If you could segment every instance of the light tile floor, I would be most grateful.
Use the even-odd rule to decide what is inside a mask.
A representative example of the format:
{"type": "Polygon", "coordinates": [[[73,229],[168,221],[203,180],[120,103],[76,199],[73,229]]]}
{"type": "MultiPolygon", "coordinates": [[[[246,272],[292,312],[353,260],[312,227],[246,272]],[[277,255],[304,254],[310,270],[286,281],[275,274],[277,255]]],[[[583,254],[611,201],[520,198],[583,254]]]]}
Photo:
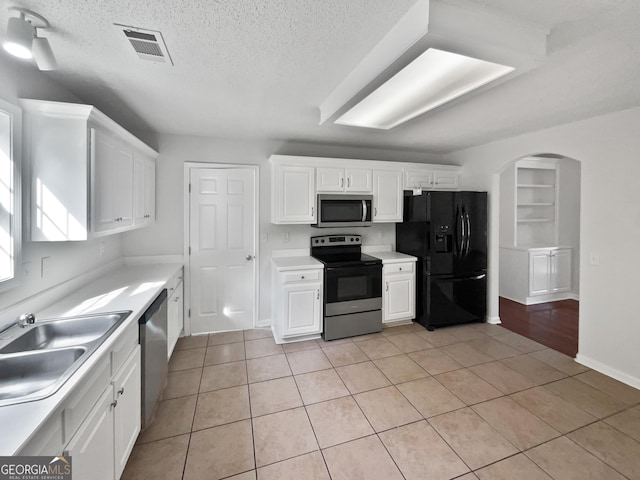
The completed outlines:
{"type": "Polygon", "coordinates": [[[139,437],[122,479],[216,479],[245,480],[433,479],[640,479],[640,391],[584,367],[565,356],[496,325],[470,324],[429,332],[419,325],[391,327],[378,334],[331,342],[317,340],[280,346],[274,343],[269,330],[259,329],[180,339],[170,363],[168,383],[154,423],[139,437]]]}

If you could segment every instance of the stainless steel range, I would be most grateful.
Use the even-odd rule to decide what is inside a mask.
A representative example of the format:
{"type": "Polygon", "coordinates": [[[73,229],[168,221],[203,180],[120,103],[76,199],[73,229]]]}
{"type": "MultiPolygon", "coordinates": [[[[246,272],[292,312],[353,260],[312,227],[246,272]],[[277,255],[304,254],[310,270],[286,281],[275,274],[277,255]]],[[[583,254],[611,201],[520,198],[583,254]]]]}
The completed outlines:
{"type": "Polygon", "coordinates": [[[325,265],[324,272],[324,325],[322,337],[326,340],[331,340],[382,331],[382,260],[361,253],[361,235],[326,235],[311,237],[311,255],[325,265]]]}

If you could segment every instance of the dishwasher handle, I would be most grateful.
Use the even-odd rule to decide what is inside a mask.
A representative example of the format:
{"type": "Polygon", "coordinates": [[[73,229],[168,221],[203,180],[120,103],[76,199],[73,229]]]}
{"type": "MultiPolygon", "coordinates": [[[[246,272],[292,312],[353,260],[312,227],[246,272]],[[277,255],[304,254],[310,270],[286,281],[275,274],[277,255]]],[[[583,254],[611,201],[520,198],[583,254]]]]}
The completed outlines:
{"type": "Polygon", "coordinates": [[[140,324],[146,324],[161,307],[166,300],[168,295],[167,293],[167,289],[163,289],[161,293],[157,297],[140,318],[138,322],[140,324]]]}

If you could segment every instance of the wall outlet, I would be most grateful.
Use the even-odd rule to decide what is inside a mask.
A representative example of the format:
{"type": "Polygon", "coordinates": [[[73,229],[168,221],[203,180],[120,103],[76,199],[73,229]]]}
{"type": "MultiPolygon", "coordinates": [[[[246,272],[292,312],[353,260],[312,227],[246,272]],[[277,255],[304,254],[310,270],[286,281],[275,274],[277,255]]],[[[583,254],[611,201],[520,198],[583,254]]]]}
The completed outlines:
{"type": "Polygon", "coordinates": [[[290,240],[290,236],[289,232],[282,232],[282,242],[284,243],[288,243],[290,240]]]}
{"type": "Polygon", "coordinates": [[[100,257],[104,257],[106,249],[104,242],[100,242],[99,245],[99,251],[100,257]]]}
{"type": "Polygon", "coordinates": [[[589,252],[589,264],[592,265],[596,266],[600,264],[600,258],[599,253],[595,252],[589,252]]]}

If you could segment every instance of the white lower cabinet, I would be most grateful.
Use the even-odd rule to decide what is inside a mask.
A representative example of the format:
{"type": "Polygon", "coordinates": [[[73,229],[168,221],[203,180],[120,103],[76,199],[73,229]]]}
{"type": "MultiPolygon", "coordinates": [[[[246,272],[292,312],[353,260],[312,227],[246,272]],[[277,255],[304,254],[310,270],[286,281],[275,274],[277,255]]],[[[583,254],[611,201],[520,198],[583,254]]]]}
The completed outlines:
{"type": "Polygon", "coordinates": [[[100,398],[88,416],[67,446],[66,450],[72,457],[72,472],[74,479],[111,480],[115,479],[114,466],[114,423],[113,388],[110,384],[100,398]]]}
{"type": "Polygon", "coordinates": [[[141,385],[141,347],[137,346],[111,381],[69,442],[65,449],[72,458],[73,477],[78,479],[113,480],[119,479],[140,431],[141,385]]]}
{"type": "Polygon", "coordinates": [[[500,295],[511,300],[527,305],[571,298],[572,293],[572,249],[568,247],[537,247],[533,248],[521,247],[500,247],[500,295]]]}
{"type": "Polygon", "coordinates": [[[114,418],[114,443],[115,479],[120,478],[140,431],[141,419],[141,347],[138,346],[113,380],[114,398],[115,405],[113,410],[114,418]]]}
{"type": "Polygon", "coordinates": [[[399,263],[383,264],[383,323],[389,323],[404,320],[412,320],[415,316],[416,295],[415,266],[415,262],[407,262],[405,263],[399,263]]]}
{"type": "Polygon", "coordinates": [[[279,344],[294,339],[307,336],[316,336],[322,333],[323,324],[322,320],[323,316],[322,306],[323,302],[323,268],[304,268],[280,271],[276,265],[277,258],[272,269],[273,307],[273,321],[275,338],[279,344]]]}
{"type": "Polygon", "coordinates": [[[571,249],[565,248],[554,249],[531,251],[529,255],[529,295],[537,295],[563,292],[571,290],[571,249]]]}

